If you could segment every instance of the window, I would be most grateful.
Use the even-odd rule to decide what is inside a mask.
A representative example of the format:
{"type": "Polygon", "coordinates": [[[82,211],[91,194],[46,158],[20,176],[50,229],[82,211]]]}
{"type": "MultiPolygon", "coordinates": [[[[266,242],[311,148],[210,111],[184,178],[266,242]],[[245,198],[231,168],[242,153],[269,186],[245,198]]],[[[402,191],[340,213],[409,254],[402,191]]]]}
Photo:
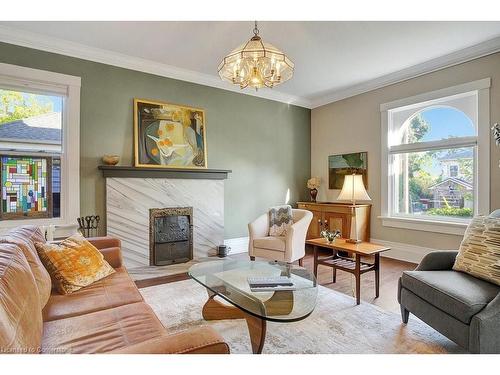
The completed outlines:
{"type": "Polygon", "coordinates": [[[0,189],[2,193],[0,209],[0,232],[20,224],[18,220],[22,219],[27,223],[42,225],[53,224],[61,228],[73,224],[79,215],[79,102],[80,78],[0,63],[0,189]]]}
{"type": "Polygon", "coordinates": [[[449,168],[449,177],[458,177],[458,171],[459,166],[457,165],[450,165],[449,168]]]}
{"type": "Polygon", "coordinates": [[[2,203],[0,209],[0,219],[51,218],[60,216],[60,165],[62,149],[62,121],[63,97],[59,96],[36,94],[5,89],[0,89],[0,175],[0,188],[2,192],[2,203]]]}
{"type": "Polygon", "coordinates": [[[489,122],[489,79],[486,79],[382,105],[383,146],[382,217],[384,225],[459,234],[474,214],[489,211],[489,144],[488,140],[489,122]]]}

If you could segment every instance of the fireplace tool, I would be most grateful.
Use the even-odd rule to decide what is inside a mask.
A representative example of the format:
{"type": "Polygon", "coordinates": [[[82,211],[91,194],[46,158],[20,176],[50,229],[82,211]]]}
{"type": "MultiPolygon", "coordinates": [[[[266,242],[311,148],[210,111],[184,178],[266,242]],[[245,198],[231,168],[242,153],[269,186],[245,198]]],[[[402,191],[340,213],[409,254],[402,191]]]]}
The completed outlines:
{"type": "Polygon", "coordinates": [[[98,229],[99,225],[100,217],[99,215],[90,215],[88,216],[82,217],[78,217],[77,219],[79,226],[79,230],[82,234],[83,236],[88,238],[89,237],[98,236],[98,229]]]}

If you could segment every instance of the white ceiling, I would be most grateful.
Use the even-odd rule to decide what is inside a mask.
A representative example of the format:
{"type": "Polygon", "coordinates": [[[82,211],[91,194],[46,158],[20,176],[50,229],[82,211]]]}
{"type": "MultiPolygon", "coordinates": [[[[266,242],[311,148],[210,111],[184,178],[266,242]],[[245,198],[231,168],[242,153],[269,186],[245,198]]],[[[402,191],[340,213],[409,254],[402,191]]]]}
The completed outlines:
{"type": "MultiPolygon", "coordinates": [[[[264,39],[285,51],[295,63],[295,74],[291,80],[273,89],[273,97],[311,107],[327,102],[326,98],[338,98],[341,93],[402,70],[410,70],[414,67],[500,36],[500,22],[268,22],[259,22],[260,34],[264,39]]],[[[164,65],[165,71],[171,72],[179,68],[186,78],[195,82],[198,75],[201,83],[230,88],[230,84],[218,82],[217,66],[223,56],[252,35],[253,22],[0,22],[0,28],[10,31],[10,38],[3,38],[0,29],[0,40],[27,45],[42,49],[65,52],[64,48],[73,51],[91,47],[94,54],[115,53],[150,61],[159,69],[164,65]],[[13,38],[12,31],[18,32],[23,37],[13,38]],[[52,42],[52,48],[47,48],[48,41],[52,42]],[[30,44],[24,41],[31,38],[30,44]],[[73,42],[66,45],[63,41],[73,42]]],[[[256,94],[266,97],[266,88],[256,94]]],[[[114,55],[115,61],[121,55],[114,55]]]]}

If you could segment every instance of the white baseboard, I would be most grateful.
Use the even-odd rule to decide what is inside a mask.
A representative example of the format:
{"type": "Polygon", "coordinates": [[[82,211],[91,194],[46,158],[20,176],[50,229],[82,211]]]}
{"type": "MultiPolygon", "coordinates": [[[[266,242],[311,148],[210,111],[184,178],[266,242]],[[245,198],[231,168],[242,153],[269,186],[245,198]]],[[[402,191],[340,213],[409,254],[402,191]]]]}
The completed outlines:
{"type": "MultiPolygon", "coordinates": [[[[427,253],[438,250],[432,248],[396,242],[376,239],[373,238],[369,240],[373,243],[389,247],[392,249],[382,254],[382,256],[412,263],[418,264],[427,253]]],[[[248,245],[249,237],[241,237],[237,238],[224,239],[224,244],[232,248],[230,254],[244,253],[248,253],[248,245]]]]}
{"type": "Polygon", "coordinates": [[[225,245],[230,247],[231,249],[229,254],[246,253],[248,252],[248,249],[249,237],[238,237],[240,238],[235,238],[225,239],[224,242],[225,245]]]}
{"type": "Polygon", "coordinates": [[[389,247],[392,249],[381,254],[382,256],[390,258],[417,264],[421,261],[423,257],[429,253],[438,250],[431,248],[408,244],[376,239],[372,238],[369,240],[373,243],[389,247]]]}

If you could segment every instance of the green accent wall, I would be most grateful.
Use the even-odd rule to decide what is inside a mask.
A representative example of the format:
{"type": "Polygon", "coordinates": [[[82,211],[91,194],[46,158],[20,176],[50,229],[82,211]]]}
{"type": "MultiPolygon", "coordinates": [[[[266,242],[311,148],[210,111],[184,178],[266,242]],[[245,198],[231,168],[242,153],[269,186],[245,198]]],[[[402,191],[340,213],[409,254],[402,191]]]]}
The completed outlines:
{"type": "Polygon", "coordinates": [[[230,238],[247,236],[247,223],[262,213],[270,206],[284,203],[288,188],[291,203],[307,198],[306,180],[310,177],[310,110],[299,107],[228,91],[74,58],[13,45],[0,43],[0,62],[72,75],[81,77],[81,142],[80,199],[81,215],[98,214],[105,217],[105,181],[97,167],[103,154],[121,154],[120,165],[133,165],[133,98],[153,99],[202,108],[206,110],[208,163],[209,168],[229,169],[233,171],[225,184],[225,238],[230,238]]]}

